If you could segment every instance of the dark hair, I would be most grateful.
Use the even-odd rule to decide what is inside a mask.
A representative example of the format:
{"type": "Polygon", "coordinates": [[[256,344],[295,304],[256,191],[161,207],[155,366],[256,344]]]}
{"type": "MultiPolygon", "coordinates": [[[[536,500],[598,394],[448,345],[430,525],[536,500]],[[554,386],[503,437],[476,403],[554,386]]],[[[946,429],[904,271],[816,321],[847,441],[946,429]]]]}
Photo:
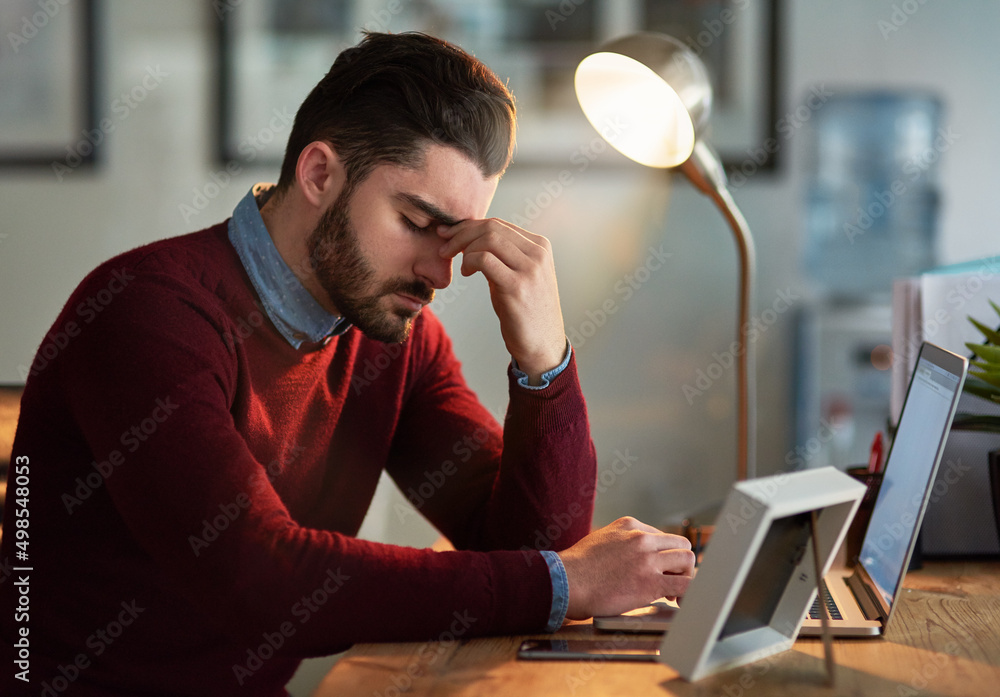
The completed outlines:
{"type": "Polygon", "coordinates": [[[285,192],[294,182],[298,156],[309,143],[319,140],[329,142],[345,166],[348,186],[354,186],[364,180],[375,166],[388,163],[409,167],[419,167],[425,147],[432,142],[454,147],[471,159],[486,178],[503,173],[512,158],[516,112],[513,95],[487,66],[458,47],[422,33],[410,32],[401,34],[367,33],[358,45],[342,52],[324,77],[309,94],[297,112],[283,160],[277,192],[285,192]]]}

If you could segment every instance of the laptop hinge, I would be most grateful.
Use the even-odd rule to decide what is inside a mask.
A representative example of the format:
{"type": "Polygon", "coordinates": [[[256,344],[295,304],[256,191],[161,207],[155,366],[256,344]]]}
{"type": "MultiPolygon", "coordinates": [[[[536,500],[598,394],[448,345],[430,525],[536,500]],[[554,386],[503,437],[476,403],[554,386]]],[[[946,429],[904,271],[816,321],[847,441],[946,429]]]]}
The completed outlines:
{"type": "Polygon", "coordinates": [[[867,583],[861,578],[863,570],[860,566],[845,580],[856,599],[866,619],[880,621],[884,624],[887,619],[887,615],[874,593],[871,583],[867,583]]]}

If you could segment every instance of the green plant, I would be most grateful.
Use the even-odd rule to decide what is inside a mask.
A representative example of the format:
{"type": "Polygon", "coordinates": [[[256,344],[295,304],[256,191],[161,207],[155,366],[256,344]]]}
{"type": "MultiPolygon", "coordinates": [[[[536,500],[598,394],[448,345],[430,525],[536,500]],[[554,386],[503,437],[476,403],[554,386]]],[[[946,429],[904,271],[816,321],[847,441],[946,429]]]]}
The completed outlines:
{"type": "MultiPolygon", "coordinates": [[[[984,337],[985,342],[980,344],[968,342],[965,344],[974,355],[964,387],[964,391],[984,399],[1000,403],[1000,332],[969,316],[970,321],[984,337]]],[[[992,415],[964,413],[956,415],[955,425],[963,429],[996,432],[1000,432],[1000,416],[992,415]]],[[[1000,307],[990,300],[990,305],[1000,318],[1000,307]]]]}

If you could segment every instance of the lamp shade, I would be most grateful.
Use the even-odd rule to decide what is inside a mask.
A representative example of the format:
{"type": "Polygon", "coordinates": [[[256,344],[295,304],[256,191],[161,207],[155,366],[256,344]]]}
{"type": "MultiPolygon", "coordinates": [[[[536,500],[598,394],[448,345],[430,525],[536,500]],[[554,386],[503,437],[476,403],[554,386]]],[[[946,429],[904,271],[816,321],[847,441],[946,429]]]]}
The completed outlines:
{"type": "Polygon", "coordinates": [[[748,225],[728,189],[725,172],[718,157],[702,136],[709,119],[712,102],[712,90],[707,71],[699,57],[683,43],[669,36],[653,33],[639,33],[622,37],[607,44],[598,52],[588,56],[578,65],[575,77],[575,90],[582,109],[592,125],[608,143],[632,160],[647,166],[661,168],[678,167],[697,189],[711,198],[730,224],[737,244],[740,270],[738,319],[735,345],[738,395],[737,439],[738,449],[737,476],[741,480],[755,476],[754,444],[755,416],[754,345],[746,340],[744,329],[749,326],[753,295],[755,264],[755,249],[748,225]]]}
{"type": "Polygon", "coordinates": [[[712,88],[704,64],[687,46],[672,37],[653,33],[638,33],[616,39],[580,62],[575,75],[575,90],[581,107],[593,127],[614,147],[632,160],[651,167],[667,168],[679,165],[690,157],[697,137],[704,130],[711,112],[712,88]]]}

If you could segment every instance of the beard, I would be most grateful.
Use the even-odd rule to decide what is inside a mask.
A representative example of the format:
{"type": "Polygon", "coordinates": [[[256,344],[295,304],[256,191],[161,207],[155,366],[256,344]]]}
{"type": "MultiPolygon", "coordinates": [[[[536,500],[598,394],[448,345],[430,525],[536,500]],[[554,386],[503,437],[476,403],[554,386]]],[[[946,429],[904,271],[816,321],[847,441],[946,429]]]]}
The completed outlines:
{"type": "Polygon", "coordinates": [[[389,301],[394,293],[400,293],[428,303],[434,298],[434,289],[419,280],[396,277],[381,283],[377,282],[375,268],[362,251],[348,211],[351,198],[351,188],[347,186],[336,200],[327,210],[308,239],[309,260],[316,278],[341,314],[369,338],[386,343],[401,343],[407,339],[419,310],[389,309],[382,306],[383,299],[389,301]]]}

